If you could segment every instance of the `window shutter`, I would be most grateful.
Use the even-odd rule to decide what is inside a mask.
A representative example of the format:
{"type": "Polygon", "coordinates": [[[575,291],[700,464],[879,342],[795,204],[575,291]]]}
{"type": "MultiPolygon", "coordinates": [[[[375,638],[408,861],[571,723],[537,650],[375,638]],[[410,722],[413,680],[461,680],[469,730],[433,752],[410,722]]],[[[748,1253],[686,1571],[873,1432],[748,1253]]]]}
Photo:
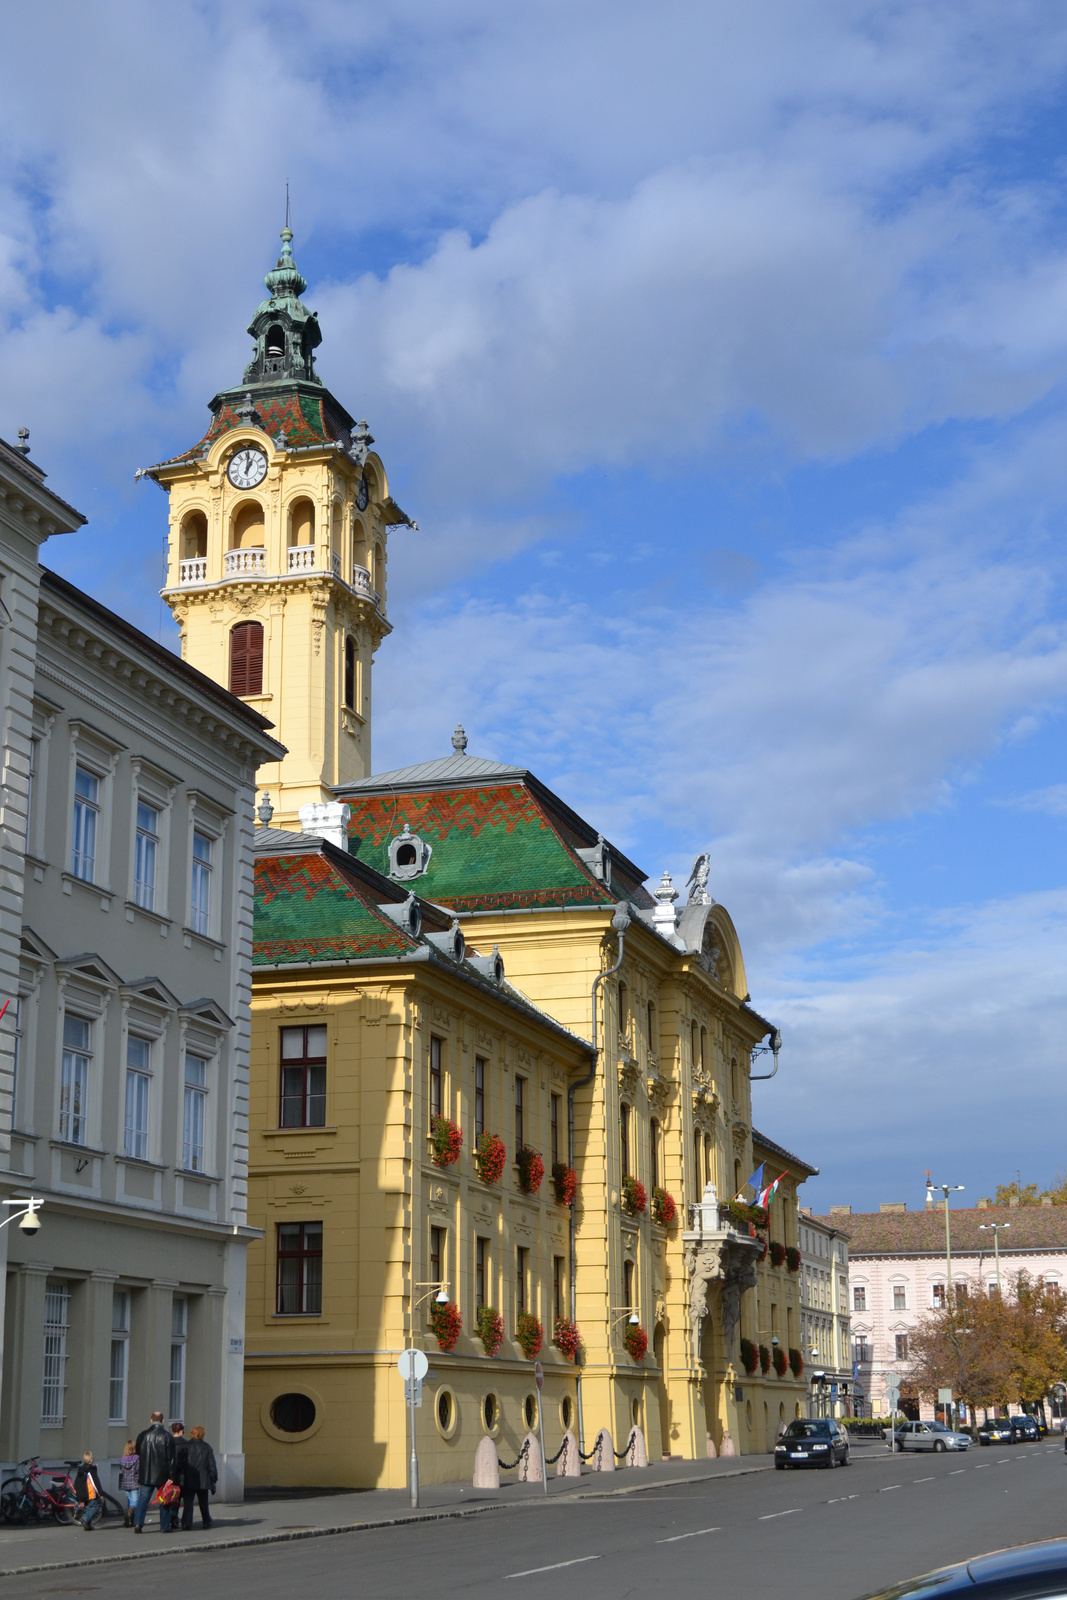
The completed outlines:
{"type": "Polygon", "coordinates": [[[236,625],[231,631],[230,664],[230,689],[233,694],[246,697],[262,693],[263,633],[262,625],[257,622],[247,622],[236,625]]]}

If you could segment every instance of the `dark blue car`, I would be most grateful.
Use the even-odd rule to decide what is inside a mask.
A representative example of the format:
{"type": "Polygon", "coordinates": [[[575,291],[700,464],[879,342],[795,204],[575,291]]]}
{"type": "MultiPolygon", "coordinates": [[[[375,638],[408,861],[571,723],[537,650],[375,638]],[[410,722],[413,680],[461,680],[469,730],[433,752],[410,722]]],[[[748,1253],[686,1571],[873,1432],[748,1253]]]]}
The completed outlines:
{"type": "Polygon", "coordinates": [[[959,1595],[968,1595],[973,1600],[1044,1600],[1067,1595],[1067,1539],[1056,1539],[1007,1549],[933,1572],[868,1596],[865,1600],[942,1600],[959,1595]]]}

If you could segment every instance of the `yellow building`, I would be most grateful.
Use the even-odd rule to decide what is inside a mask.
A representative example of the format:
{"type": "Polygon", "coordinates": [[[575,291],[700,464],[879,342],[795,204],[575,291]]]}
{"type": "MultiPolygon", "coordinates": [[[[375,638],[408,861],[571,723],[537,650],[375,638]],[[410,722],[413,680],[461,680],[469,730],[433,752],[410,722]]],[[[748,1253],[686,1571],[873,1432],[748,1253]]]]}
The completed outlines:
{"type": "MultiPolygon", "coordinates": [[[[762,1257],[764,1238],[730,1201],[761,1160],[751,1121],[752,1054],[778,1045],[776,1030],[751,1007],[740,946],[730,915],[706,894],[707,858],[697,861],[683,909],[667,874],[650,894],[644,873],[526,770],[471,757],[460,728],[445,759],[372,777],[370,657],[384,634],[385,534],[401,520],[368,437],[314,378],[311,352],[319,337],[283,234],[284,251],[251,327],[257,346],[243,386],[215,397],[211,429],[199,447],[152,471],[171,494],[172,556],[167,597],[182,625],[186,658],[268,712],[290,754],[267,781],[276,821],[305,835],[263,833],[257,901],[250,1218],[266,1231],[249,1264],[257,1287],[249,1305],[246,1451],[252,1481],[399,1485],[404,1476],[402,1388],[391,1367],[409,1337],[432,1357],[431,1410],[420,1417],[433,1477],[465,1478],[490,1415],[506,1456],[528,1420],[529,1370],[513,1341],[520,1298],[528,1297],[550,1336],[557,1312],[579,1325],[584,1359],[576,1369],[552,1352],[547,1445],[556,1448],[569,1402],[586,1448],[605,1425],[618,1443],[639,1422],[653,1456],[767,1449],[779,1420],[803,1402],[800,1378],[744,1372],[740,1340],[778,1320],[787,1351],[797,1316],[792,1282],[762,1257]],[[312,1026],[326,1027],[325,1105],[300,1133],[284,1122],[283,1028],[312,1026]],[[522,1142],[578,1177],[573,1206],[523,1195],[513,1160],[522,1142]],[[281,1246],[300,1228],[323,1240],[321,1310],[291,1310],[284,1276],[312,1258],[281,1246]],[[425,1285],[444,1277],[465,1324],[453,1351],[442,1354],[426,1322],[425,1285]],[[439,1094],[465,1137],[460,1159],[443,1174],[429,1161],[428,1119],[439,1094]],[[478,1180],[471,1149],[481,1131],[502,1138],[510,1160],[498,1191],[478,1180]],[[372,943],[401,907],[426,928],[403,953],[372,943]],[[504,1316],[505,1350],[491,1358],[472,1334],[483,1303],[504,1316]],[[331,891],[288,879],[275,861],[294,855],[331,875],[331,891]],[[486,967],[482,975],[444,948],[459,930],[486,967]],[[351,922],[354,900],[377,910],[370,926],[351,922]],[[297,927],[315,909],[306,949],[297,927]],[[513,1103],[519,1082],[533,1109],[513,1103]]],[[[812,1169],[791,1158],[770,1222],[775,1244],[796,1245],[796,1186],[812,1169]]]]}

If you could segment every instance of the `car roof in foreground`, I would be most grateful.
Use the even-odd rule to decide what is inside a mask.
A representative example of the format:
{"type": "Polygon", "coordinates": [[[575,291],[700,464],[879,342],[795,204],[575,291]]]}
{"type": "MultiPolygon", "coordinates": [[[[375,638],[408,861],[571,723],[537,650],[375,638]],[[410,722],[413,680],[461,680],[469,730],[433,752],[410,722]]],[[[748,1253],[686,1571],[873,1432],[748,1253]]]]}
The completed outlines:
{"type": "Polygon", "coordinates": [[[1039,1596],[1061,1595],[1067,1582],[1067,1539],[1057,1539],[1008,1548],[921,1576],[864,1598],[871,1600],[921,1600],[923,1596],[939,1597],[967,1593],[979,1600],[979,1596],[1000,1600],[1036,1600],[1039,1596]]]}

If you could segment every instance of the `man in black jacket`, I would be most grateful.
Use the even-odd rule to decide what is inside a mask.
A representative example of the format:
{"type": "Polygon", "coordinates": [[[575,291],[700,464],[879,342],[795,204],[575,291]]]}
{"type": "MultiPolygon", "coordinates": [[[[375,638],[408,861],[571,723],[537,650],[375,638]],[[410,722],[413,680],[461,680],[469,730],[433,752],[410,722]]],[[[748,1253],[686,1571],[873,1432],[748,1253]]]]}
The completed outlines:
{"type": "MultiPolygon", "coordinates": [[[[174,1440],[175,1452],[174,1481],[181,1486],[182,1493],[180,1504],[174,1506],[169,1531],[178,1531],[179,1527],[187,1531],[192,1527],[193,1499],[193,1486],[190,1482],[189,1461],[189,1443],[185,1436],[184,1424],[179,1421],[171,1424],[170,1430],[174,1440]]],[[[191,1478],[196,1479],[197,1475],[194,1470],[191,1478]]]]}
{"type": "MultiPolygon", "coordinates": [[[[134,1529],[137,1534],[143,1533],[143,1526],[148,1505],[155,1491],[172,1477],[175,1465],[176,1452],[174,1439],[163,1425],[163,1412],[152,1412],[150,1426],[138,1435],[136,1449],[140,1464],[140,1487],[134,1517],[134,1529]]],[[[160,1507],[160,1531],[168,1531],[171,1521],[171,1513],[169,1507],[160,1507]]]]}

